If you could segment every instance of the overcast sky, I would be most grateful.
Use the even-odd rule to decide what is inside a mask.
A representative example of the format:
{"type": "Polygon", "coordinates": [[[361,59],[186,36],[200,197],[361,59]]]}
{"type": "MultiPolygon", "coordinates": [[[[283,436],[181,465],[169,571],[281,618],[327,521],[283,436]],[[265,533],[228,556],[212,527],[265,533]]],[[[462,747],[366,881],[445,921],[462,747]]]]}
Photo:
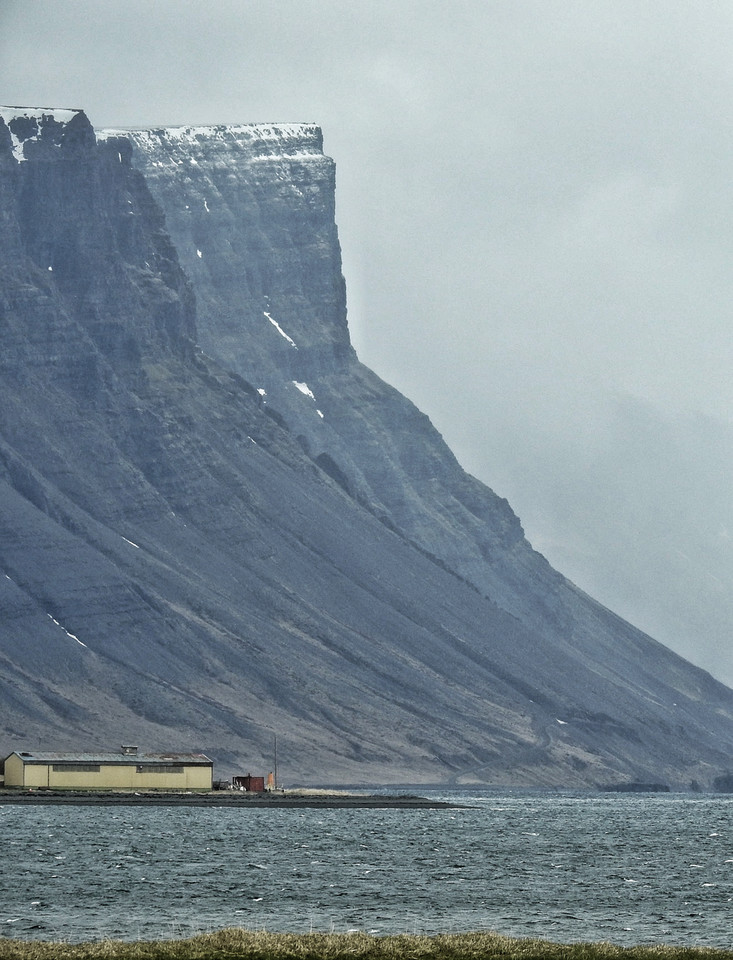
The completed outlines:
{"type": "Polygon", "coordinates": [[[96,127],[314,120],[323,128],[326,152],[337,162],[337,214],[347,282],[351,336],[362,360],[427,412],[466,468],[510,500],[533,544],[580,587],[733,686],[733,270],[733,5],[727,0],[394,0],[349,4],[334,0],[0,0],[0,102],[19,105],[82,107],[96,127]]]}

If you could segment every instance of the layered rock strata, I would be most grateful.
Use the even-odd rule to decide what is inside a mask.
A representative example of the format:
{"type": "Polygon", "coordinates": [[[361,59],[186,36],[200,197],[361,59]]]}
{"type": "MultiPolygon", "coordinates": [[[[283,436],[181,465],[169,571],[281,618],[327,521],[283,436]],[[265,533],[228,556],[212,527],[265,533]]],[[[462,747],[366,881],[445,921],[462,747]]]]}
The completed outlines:
{"type": "Polygon", "coordinates": [[[461,781],[579,786],[628,780],[708,783],[728,767],[733,749],[733,693],[586,597],[531,550],[508,503],[464,473],[426,417],[359,363],[349,342],[334,209],[334,164],[323,156],[320,131],[310,125],[192,128],[105,134],[98,140],[82,112],[0,110],[0,635],[1,736],[7,747],[85,748],[127,740],[154,749],[200,749],[224,766],[266,764],[276,732],[285,777],[310,781],[461,781]]]}

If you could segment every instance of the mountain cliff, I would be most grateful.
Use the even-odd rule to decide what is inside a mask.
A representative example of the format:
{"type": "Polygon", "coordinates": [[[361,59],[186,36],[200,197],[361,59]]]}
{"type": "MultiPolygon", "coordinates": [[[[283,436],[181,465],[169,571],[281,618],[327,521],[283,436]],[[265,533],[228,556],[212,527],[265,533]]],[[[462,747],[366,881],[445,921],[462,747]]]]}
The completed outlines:
{"type": "Polygon", "coordinates": [[[95,133],[83,112],[0,108],[0,724],[5,748],[91,749],[128,740],[153,749],[200,749],[215,758],[220,773],[269,764],[274,733],[285,780],[471,782],[586,786],[635,780],[709,784],[732,764],[733,693],[582,594],[533,551],[508,503],[464,472],[424,414],[360,363],[350,344],[334,210],[334,168],[313,125],[259,125],[95,133]]]}

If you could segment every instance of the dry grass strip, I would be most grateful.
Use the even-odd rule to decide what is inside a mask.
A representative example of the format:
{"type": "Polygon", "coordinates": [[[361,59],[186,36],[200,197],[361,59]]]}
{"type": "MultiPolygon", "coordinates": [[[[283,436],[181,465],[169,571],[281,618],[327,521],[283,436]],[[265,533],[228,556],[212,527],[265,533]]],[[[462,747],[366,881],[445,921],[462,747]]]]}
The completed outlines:
{"type": "Polygon", "coordinates": [[[733,950],[663,946],[620,947],[605,943],[557,944],[542,940],[510,938],[487,932],[430,936],[413,935],[375,936],[360,933],[346,934],[329,933],[281,934],[233,929],[228,929],[180,940],[82,943],[78,944],[0,939],[0,960],[343,960],[487,960],[733,960],[733,950]]]}

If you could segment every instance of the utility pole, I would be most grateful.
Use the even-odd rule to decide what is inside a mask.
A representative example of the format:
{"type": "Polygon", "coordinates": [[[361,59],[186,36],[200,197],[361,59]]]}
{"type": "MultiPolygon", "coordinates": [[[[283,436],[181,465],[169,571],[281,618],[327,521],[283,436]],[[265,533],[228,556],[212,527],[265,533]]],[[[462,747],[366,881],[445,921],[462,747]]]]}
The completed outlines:
{"type": "MultiPolygon", "coordinates": [[[[274,760],[273,767],[268,776],[268,788],[271,776],[274,790],[278,788],[278,758],[277,733],[268,725],[248,718],[247,722],[271,733],[273,738],[273,746],[274,760]]],[[[3,2],[0,0],[0,4],[3,2]]]]}
{"type": "Polygon", "coordinates": [[[278,785],[278,766],[277,743],[277,735],[273,732],[274,759],[274,788],[276,792],[278,785]]]}

